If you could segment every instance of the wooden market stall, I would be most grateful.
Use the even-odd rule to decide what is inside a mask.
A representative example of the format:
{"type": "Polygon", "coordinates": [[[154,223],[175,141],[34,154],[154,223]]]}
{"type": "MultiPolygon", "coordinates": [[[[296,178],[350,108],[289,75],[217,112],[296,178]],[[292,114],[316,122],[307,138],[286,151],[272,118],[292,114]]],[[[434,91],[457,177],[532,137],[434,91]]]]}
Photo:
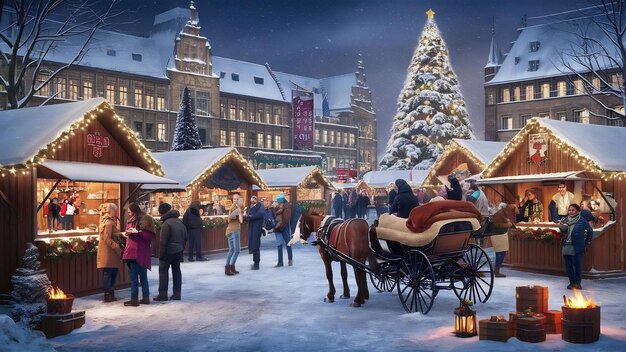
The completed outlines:
{"type": "Polygon", "coordinates": [[[320,214],[327,214],[328,210],[327,206],[330,202],[331,193],[334,189],[333,185],[324,175],[320,168],[316,166],[308,166],[304,167],[283,168],[269,169],[263,169],[257,171],[266,184],[268,188],[264,190],[259,189],[256,186],[254,191],[259,199],[266,198],[274,200],[279,193],[284,193],[289,202],[296,202],[300,204],[304,210],[315,211],[320,214]]]}
{"type": "Polygon", "coordinates": [[[490,201],[514,204],[530,189],[534,190],[543,206],[543,216],[540,221],[516,223],[516,228],[509,231],[510,250],[505,263],[515,268],[545,273],[564,274],[560,242],[554,239],[558,227],[549,219],[548,210],[550,201],[557,192],[559,183],[564,181],[569,192],[573,192],[577,204],[582,200],[594,200],[593,214],[604,219],[595,224],[593,241],[584,256],[583,277],[596,278],[626,275],[626,245],[624,235],[624,211],[626,192],[626,158],[620,156],[616,151],[626,150],[626,129],[622,128],[559,121],[547,119],[533,118],[505,147],[484,170],[478,183],[489,187],[493,190],[490,201]]]}
{"type": "MultiPolygon", "coordinates": [[[[102,287],[102,273],[96,267],[99,213],[98,208],[103,203],[116,203],[121,210],[134,197],[141,184],[153,182],[166,183],[173,181],[159,176],[164,174],[160,166],[131,130],[104,99],[96,98],[85,101],[0,112],[0,218],[2,241],[0,260],[0,293],[11,292],[11,277],[21,264],[27,242],[34,242],[40,249],[41,261],[53,285],[75,296],[99,292],[102,287]],[[50,228],[45,214],[52,199],[73,201],[76,208],[73,224],[68,222],[67,231],[52,223],[50,228]]],[[[126,270],[120,270],[118,287],[129,286],[129,280],[126,270]]],[[[121,211],[122,222],[126,213],[121,211]]]]}
{"type": "Polygon", "coordinates": [[[381,171],[369,171],[362,176],[362,180],[368,185],[371,192],[372,203],[375,207],[378,215],[388,211],[389,206],[388,202],[389,194],[396,179],[403,179],[414,189],[418,189],[422,183],[428,172],[427,170],[385,170],[381,171]]]}
{"type": "MultiPolygon", "coordinates": [[[[228,250],[228,243],[225,234],[227,223],[227,210],[230,205],[233,194],[238,194],[243,198],[245,206],[249,205],[253,184],[265,189],[265,183],[244,157],[233,147],[204,149],[153,153],[154,157],[162,166],[168,178],[178,181],[176,185],[160,184],[152,184],[141,187],[145,192],[142,204],[145,208],[147,213],[159,218],[158,207],[163,202],[170,203],[174,209],[179,210],[182,217],[191,202],[195,200],[200,201],[203,211],[202,250],[203,254],[228,250]]],[[[242,225],[241,238],[241,247],[247,247],[247,227],[242,225]]]]}

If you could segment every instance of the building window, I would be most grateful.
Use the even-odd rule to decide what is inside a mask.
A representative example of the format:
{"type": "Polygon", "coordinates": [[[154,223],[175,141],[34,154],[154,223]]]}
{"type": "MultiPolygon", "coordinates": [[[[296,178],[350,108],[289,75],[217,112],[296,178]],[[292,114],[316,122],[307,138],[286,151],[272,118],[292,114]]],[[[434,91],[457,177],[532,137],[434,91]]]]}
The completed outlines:
{"type": "Polygon", "coordinates": [[[514,101],[520,101],[521,89],[519,86],[515,86],[517,87],[514,87],[514,101]]]}
{"type": "Polygon", "coordinates": [[[323,145],[327,145],[328,141],[328,132],[327,130],[323,130],[322,133],[322,143],[323,145]]]}
{"type": "Polygon", "coordinates": [[[601,85],[599,77],[593,76],[591,80],[592,87],[592,91],[599,92],[601,89],[601,85]]]}
{"type": "Polygon", "coordinates": [[[107,56],[116,56],[116,51],[113,49],[107,49],[107,56]]]}
{"type": "Polygon", "coordinates": [[[549,98],[550,96],[550,83],[545,82],[547,83],[541,83],[541,98],[549,98]]]}
{"type": "Polygon", "coordinates": [[[355,133],[350,133],[350,147],[354,148],[356,145],[356,138],[355,133]]]}
{"type": "Polygon", "coordinates": [[[531,43],[530,41],[529,51],[532,52],[537,52],[539,50],[540,46],[540,42],[538,41],[532,41],[531,43]]]}
{"type": "Polygon", "coordinates": [[[239,146],[246,146],[246,143],[245,132],[239,132],[239,146]]]}
{"type": "Polygon", "coordinates": [[[264,148],[264,137],[263,133],[258,133],[257,136],[257,146],[260,148],[264,148]]]}
{"type": "Polygon", "coordinates": [[[106,88],[105,98],[112,104],[114,104],[116,103],[115,98],[115,84],[113,83],[107,83],[106,88]]]}
{"type": "Polygon", "coordinates": [[[248,112],[248,121],[253,122],[255,121],[255,103],[253,102],[248,102],[247,110],[248,112]]]}
{"type": "Polygon", "coordinates": [[[567,85],[565,81],[558,81],[557,84],[557,96],[560,97],[566,96],[567,92],[567,85]]]}
{"type": "Polygon", "coordinates": [[[220,146],[226,146],[227,144],[227,138],[226,131],[224,130],[220,130],[220,146]]]}
{"type": "Polygon", "coordinates": [[[232,72],[231,77],[232,81],[239,81],[239,74],[233,73],[232,72]]]}
{"type": "Polygon", "coordinates": [[[207,132],[206,128],[198,128],[198,131],[200,139],[202,145],[206,145],[206,142],[207,132]]]}
{"type": "Polygon", "coordinates": [[[135,123],[134,121],[134,130],[139,138],[142,138],[143,126],[143,122],[136,121],[135,123]]]}
{"type": "Polygon", "coordinates": [[[220,71],[220,79],[226,78],[225,77],[226,73],[222,71],[221,73],[220,71]]]}
{"type": "Polygon", "coordinates": [[[148,140],[152,140],[154,139],[153,130],[153,123],[146,123],[145,128],[145,138],[148,140]]]}
{"type": "Polygon", "coordinates": [[[574,82],[574,94],[584,94],[585,92],[583,83],[582,79],[576,79],[574,82]]]}
{"type": "Polygon", "coordinates": [[[336,144],[335,143],[335,132],[333,131],[329,131],[329,143],[332,145],[336,144]]]}
{"type": "Polygon", "coordinates": [[[516,65],[520,62],[520,58],[519,56],[515,56],[517,57],[514,57],[514,64],[516,65]]]}
{"type": "Polygon", "coordinates": [[[526,126],[526,125],[529,121],[531,119],[531,115],[529,114],[523,114],[525,115],[520,115],[520,128],[526,126]]]}
{"type": "Polygon", "coordinates": [[[573,122],[584,123],[588,124],[589,122],[589,111],[586,109],[581,109],[579,110],[574,110],[573,113],[572,117],[570,121],[573,122]]]}
{"type": "Polygon", "coordinates": [[[542,112],[544,113],[540,113],[537,115],[541,118],[548,118],[548,119],[550,118],[550,114],[547,112],[542,112]]]}
{"type": "Polygon", "coordinates": [[[264,83],[264,78],[260,77],[256,77],[255,75],[254,80],[255,84],[258,84],[263,85],[264,83]]]}
{"type": "Polygon", "coordinates": [[[148,109],[153,110],[154,108],[154,88],[151,86],[146,86],[145,89],[145,107],[148,109]]]}
{"type": "Polygon", "coordinates": [[[275,149],[282,149],[282,142],[281,135],[276,135],[275,138],[275,149]]]}
{"type": "Polygon", "coordinates": [[[224,102],[220,102],[220,117],[224,119],[225,119],[225,104],[224,102]]]}
{"type": "Polygon", "coordinates": [[[256,121],[259,122],[263,122],[263,104],[261,104],[257,103],[257,117],[256,121]]]}
{"type": "Polygon", "coordinates": [[[56,93],[57,98],[61,98],[65,99],[67,97],[66,80],[65,78],[57,78],[56,81],[56,93]]]}
{"type": "Polygon", "coordinates": [[[136,107],[143,107],[143,90],[141,86],[142,85],[135,85],[134,92],[134,103],[136,107]]]}
{"type": "Polygon", "coordinates": [[[35,88],[40,90],[35,94],[42,96],[49,96],[50,91],[49,90],[49,85],[47,84],[44,85],[44,82],[48,79],[50,75],[47,73],[38,73],[37,76],[37,85],[35,88]]]}
{"type": "Polygon", "coordinates": [[[275,108],[274,111],[274,124],[277,125],[281,125],[279,109],[277,108],[275,108]]]}
{"type": "Polygon", "coordinates": [[[237,118],[237,111],[235,103],[230,103],[229,106],[229,119],[232,120],[236,120],[237,118]]]}
{"type": "Polygon", "coordinates": [[[272,135],[268,133],[267,135],[266,133],[266,148],[267,148],[271,149],[272,147],[272,135]]]}
{"type": "Polygon", "coordinates": [[[83,98],[86,99],[91,99],[93,96],[93,82],[89,80],[84,80],[83,83],[83,98]]]}
{"type": "Polygon", "coordinates": [[[502,116],[501,119],[501,124],[500,129],[503,130],[509,130],[513,129],[513,121],[511,116],[502,116]]]}
{"type": "Polygon", "coordinates": [[[128,104],[128,86],[124,85],[120,85],[119,90],[119,104],[127,106],[128,104]]]}
{"type": "Polygon", "coordinates": [[[197,115],[207,116],[211,115],[209,114],[210,106],[210,97],[209,92],[203,91],[197,91],[196,93],[195,106],[195,111],[197,115]]]}
{"type": "Polygon", "coordinates": [[[245,121],[246,119],[246,101],[238,101],[237,106],[238,104],[238,119],[242,121],[245,121]]]}
{"type": "Polygon", "coordinates": [[[142,56],[141,54],[137,54],[133,53],[132,55],[132,59],[133,61],[137,61],[141,62],[142,60],[142,56]]]}
{"type": "Polygon", "coordinates": [[[167,138],[165,124],[164,122],[158,122],[157,125],[157,136],[159,141],[167,141],[167,138]]]}
{"type": "Polygon", "coordinates": [[[317,129],[315,131],[315,144],[319,144],[320,142],[320,131],[321,130],[317,129]]]}
{"type": "Polygon", "coordinates": [[[265,105],[265,122],[269,124],[271,124],[271,112],[272,106],[268,105],[265,105]]]}
{"type": "Polygon", "coordinates": [[[526,85],[525,88],[525,100],[533,100],[534,98],[534,85],[526,85]]]}
{"type": "Polygon", "coordinates": [[[567,115],[565,111],[560,111],[562,112],[556,112],[555,114],[555,118],[556,120],[565,121],[567,120],[567,115]]]}
{"type": "Polygon", "coordinates": [[[233,130],[229,131],[229,145],[234,146],[236,146],[236,131],[231,131],[233,130]]]}
{"type": "Polygon", "coordinates": [[[622,74],[612,74],[611,77],[612,87],[615,89],[621,89],[623,86],[623,77],[620,75],[622,74]]]}
{"type": "Polygon", "coordinates": [[[528,70],[529,71],[537,71],[539,68],[539,60],[529,60],[528,65],[529,63],[528,70]]]}
{"type": "Polygon", "coordinates": [[[487,92],[487,104],[490,105],[494,105],[495,103],[495,94],[494,90],[490,89],[487,92]]]}
{"type": "Polygon", "coordinates": [[[509,88],[502,88],[501,91],[501,102],[502,102],[506,103],[511,101],[510,92],[509,88]]]}
{"type": "Polygon", "coordinates": [[[606,125],[608,126],[619,127],[623,127],[623,123],[622,119],[607,119],[606,121],[606,125]]]}

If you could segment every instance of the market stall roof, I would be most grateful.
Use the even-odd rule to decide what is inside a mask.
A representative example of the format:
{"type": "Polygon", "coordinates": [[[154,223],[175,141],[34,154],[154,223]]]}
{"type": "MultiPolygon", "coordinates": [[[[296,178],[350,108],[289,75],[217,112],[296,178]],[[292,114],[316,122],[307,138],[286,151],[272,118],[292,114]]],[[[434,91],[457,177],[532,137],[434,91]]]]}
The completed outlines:
{"type": "Polygon", "coordinates": [[[332,182],[326,178],[321,170],[316,166],[308,166],[304,167],[282,168],[256,170],[263,181],[266,183],[267,187],[273,188],[282,187],[295,187],[300,185],[305,182],[308,178],[312,177],[316,178],[318,182],[322,182],[327,186],[333,188],[332,182]]]}
{"type": "Polygon", "coordinates": [[[574,180],[592,180],[598,178],[590,178],[586,176],[584,171],[569,171],[567,172],[563,172],[539,174],[509,176],[487,178],[475,180],[477,184],[506,184],[519,183],[534,182],[551,181],[574,180]]]}
{"type": "Polygon", "coordinates": [[[421,185],[428,173],[428,170],[383,170],[381,171],[370,171],[364,174],[362,178],[370,187],[377,188],[385,188],[395,181],[397,179],[404,179],[412,187],[418,187],[421,185]]]}
{"type": "Polygon", "coordinates": [[[336,189],[348,189],[355,188],[357,185],[357,183],[342,183],[332,182],[333,187],[336,189]]]}
{"type": "Polygon", "coordinates": [[[39,164],[42,160],[46,159],[66,140],[78,130],[87,126],[91,121],[95,119],[108,126],[117,126],[112,128],[127,132],[127,135],[118,137],[118,142],[125,145],[127,150],[146,165],[150,172],[156,175],[163,175],[163,171],[158,163],[132,130],[127,127],[122,118],[118,116],[105,99],[101,98],[95,98],[87,100],[76,102],[10,110],[0,111],[0,171],[4,173],[8,171],[13,173],[20,169],[39,164]]]}
{"type": "Polygon", "coordinates": [[[267,187],[265,183],[244,157],[234,147],[222,147],[220,148],[214,148],[180,151],[162,152],[154,153],[153,155],[163,167],[167,178],[177,181],[176,185],[164,184],[146,184],[141,188],[147,190],[157,190],[161,189],[174,190],[185,190],[189,187],[197,186],[218,171],[225,163],[230,163],[235,166],[244,178],[250,183],[263,188],[267,187]]]}
{"type": "Polygon", "coordinates": [[[150,184],[177,184],[177,182],[166,178],[153,175],[138,167],[132,166],[112,165],[67,161],[49,160],[43,161],[39,166],[42,170],[37,175],[47,178],[61,178],[75,181],[108,182],[114,183],[118,182],[125,183],[150,184]]]}
{"type": "Polygon", "coordinates": [[[601,172],[626,172],[626,158],[617,156],[620,151],[626,150],[626,128],[570,122],[534,117],[518,133],[490,163],[483,172],[483,177],[490,177],[511,154],[521,147],[522,143],[529,133],[544,132],[551,136],[550,141],[558,143],[563,150],[570,154],[573,158],[580,159],[580,164],[588,165],[588,171],[601,172]]]}

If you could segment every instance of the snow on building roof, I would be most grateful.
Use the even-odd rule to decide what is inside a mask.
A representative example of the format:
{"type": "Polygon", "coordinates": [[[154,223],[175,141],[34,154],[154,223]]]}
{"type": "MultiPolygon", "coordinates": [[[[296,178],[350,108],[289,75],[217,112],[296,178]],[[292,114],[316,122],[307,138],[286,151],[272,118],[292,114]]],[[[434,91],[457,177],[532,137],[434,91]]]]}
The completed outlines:
{"type": "Polygon", "coordinates": [[[230,147],[215,148],[152,153],[154,157],[161,164],[166,175],[165,177],[172,180],[178,181],[178,185],[165,185],[161,184],[151,185],[145,185],[141,188],[149,190],[164,189],[179,189],[183,190],[197,182],[201,182],[217,170],[210,170],[213,166],[230,158],[234,157],[240,161],[245,169],[243,175],[251,183],[256,184],[262,188],[266,187],[264,183],[257,173],[239,153],[235,148],[230,147]]]}
{"type": "Polygon", "coordinates": [[[489,54],[487,63],[485,67],[485,68],[490,67],[495,67],[500,66],[503,60],[501,51],[500,50],[496,43],[495,36],[492,36],[492,37],[489,54]]]}
{"type": "Polygon", "coordinates": [[[252,63],[248,62],[221,57],[213,56],[213,72],[220,76],[220,92],[259,98],[282,102],[289,101],[283,98],[279,88],[265,65],[252,63]]]}
{"type": "Polygon", "coordinates": [[[531,26],[518,29],[519,33],[510,50],[504,59],[500,68],[494,77],[486,85],[498,84],[543,78],[566,75],[571,70],[565,66],[563,60],[573,67],[574,71],[589,72],[562,52],[571,51],[573,43],[578,43],[581,39],[575,32],[575,24],[588,29],[588,36],[599,39],[612,52],[615,46],[608,43],[609,39],[597,26],[584,24],[591,21],[590,16],[563,21],[553,21],[549,23],[531,26]],[[530,61],[536,61],[538,65],[536,69],[530,70],[530,61]],[[531,50],[531,45],[535,46],[536,51],[531,50]]]}
{"type": "Polygon", "coordinates": [[[268,187],[295,187],[300,185],[311,174],[317,173],[320,177],[327,185],[332,187],[332,183],[326,178],[317,166],[308,166],[304,167],[282,168],[256,170],[268,187]]]}
{"type": "Polygon", "coordinates": [[[285,95],[287,101],[291,101],[292,97],[292,90],[296,90],[303,89],[314,93],[314,116],[322,116],[323,93],[321,87],[320,80],[313,78],[290,74],[282,72],[273,71],[285,95]]]}
{"type": "Polygon", "coordinates": [[[486,166],[496,157],[505,146],[508,142],[481,141],[483,140],[454,139],[454,141],[464,148],[468,150],[472,154],[486,166]]]}
{"type": "Polygon", "coordinates": [[[398,179],[404,179],[411,187],[420,187],[423,181],[428,174],[428,170],[384,170],[380,171],[370,171],[364,174],[362,178],[370,187],[386,187],[393,183],[398,179]]]}
{"type": "Polygon", "coordinates": [[[357,86],[357,79],[355,73],[349,73],[341,75],[324,78],[320,80],[321,87],[327,95],[327,99],[329,104],[329,108],[332,116],[336,116],[339,112],[350,111],[352,102],[352,87],[357,86]]]}

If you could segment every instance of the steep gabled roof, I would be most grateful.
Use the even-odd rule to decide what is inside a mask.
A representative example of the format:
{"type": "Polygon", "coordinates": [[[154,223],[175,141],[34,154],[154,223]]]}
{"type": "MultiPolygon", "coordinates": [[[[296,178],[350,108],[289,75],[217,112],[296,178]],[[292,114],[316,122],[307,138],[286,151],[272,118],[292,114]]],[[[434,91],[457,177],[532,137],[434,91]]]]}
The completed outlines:
{"type": "Polygon", "coordinates": [[[309,178],[313,177],[322,182],[327,186],[333,188],[331,181],[326,178],[321,170],[316,166],[307,166],[305,167],[282,168],[268,169],[263,169],[257,171],[268,187],[295,187],[301,185],[309,178]]]}

